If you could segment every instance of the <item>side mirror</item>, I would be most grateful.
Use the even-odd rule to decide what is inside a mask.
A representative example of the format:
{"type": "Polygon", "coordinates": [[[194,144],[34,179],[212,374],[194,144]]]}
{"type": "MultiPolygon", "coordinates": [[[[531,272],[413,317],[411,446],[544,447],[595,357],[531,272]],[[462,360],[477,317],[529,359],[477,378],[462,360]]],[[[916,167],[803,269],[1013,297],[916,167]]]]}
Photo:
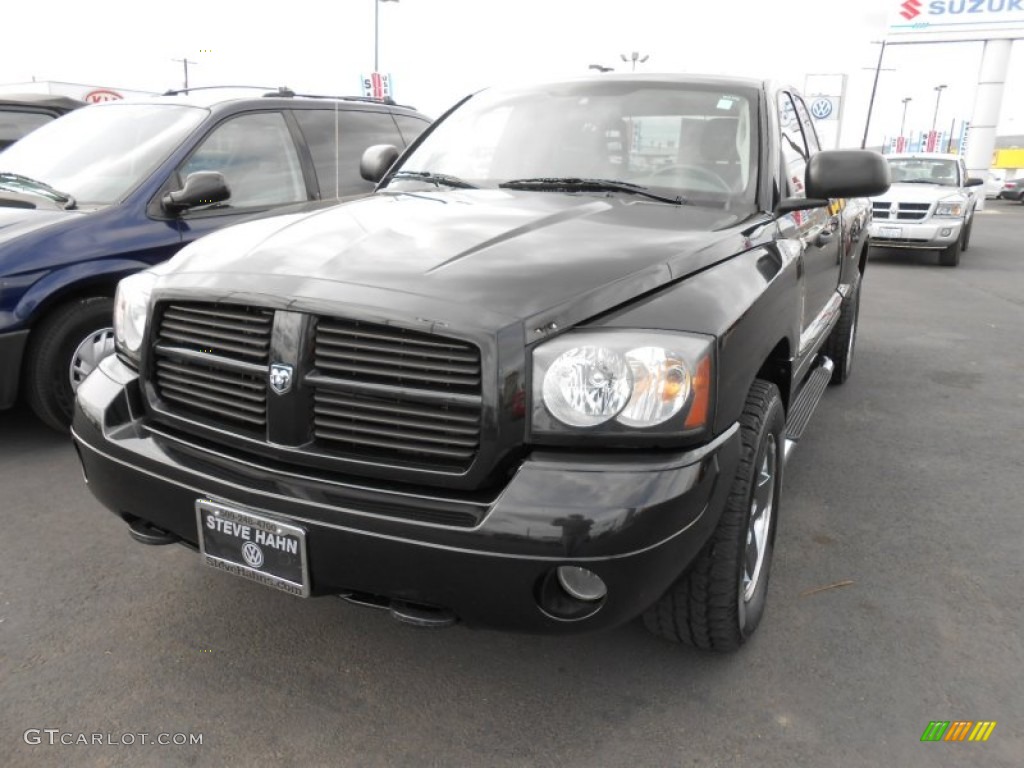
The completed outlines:
{"type": "Polygon", "coordinates": [[[782,199],[775,208],[776,215],[782,215],[797,211],[826,207],[831,203],[826,199],[790,197],[782,199]]]}
{"type": "Polygon", "coordinates": [[[370,146],[363,153],[360,163],[360,174],[363,179],[376,183],[380,181],[399,156],[399,151],[394,145],[381,145],[370,146]]]}
{"type": "Polygon", "coordinates": [[[181,190],[166,193],[161,200],[163,206],[166,210],[177,213],[192,207],[222,202],[230,197],[230,192],[225,179],[221,173],[213,171],[198,171],[188,175],[181,190]]]}
{"type": "Polygon", "coordinates": [[[818,152],[810,158],[805,171],[805,188],[807,198],[827,199],[834,198],[870,197],[883,194],[889,189],[891,182],[889,166],[883,156],[876,152],[868,150],[827,150],[818,152]]]}
{"type": "Polygon", "coordinates": [[[965,183],[965,187],[971,187],[980,186],[985,184],[985,180],[977,177],[968,177],[965,183]]]}

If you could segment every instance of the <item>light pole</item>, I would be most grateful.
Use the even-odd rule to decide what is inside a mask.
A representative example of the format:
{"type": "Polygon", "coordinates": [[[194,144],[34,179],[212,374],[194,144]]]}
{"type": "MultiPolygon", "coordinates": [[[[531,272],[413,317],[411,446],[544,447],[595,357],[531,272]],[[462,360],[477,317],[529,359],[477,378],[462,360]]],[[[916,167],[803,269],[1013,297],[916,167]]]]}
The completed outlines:
{"type": "Polygon", "coordinates": [[[862,137],[861,149],[866,148],[866,145],[876,92],[880,73],[882,70],[882,64],[886,46],[886,41],[872,41],[873,44],[881,44],[878,61],[875,70],[873,85],[869,102],[863,138],[862,137]]]}
{"type": "Polygon", "coordinates": [[[614,68],[605,66],[598,64],[590,64],[587,69],[596,70],[602,73],[614,71],[614,68]]]}
{"type": "Polygon", "coordinates": [[[903,107],[903,113],[901,121],[900,137],[904,137],[905,122],[907,110],[907,104],[913,99],[910,97],[906,97],[902,99],[903,107]]]}
{"type": "Polygon", "coordinates": [[[379,72],[379,59],[378,55],[379,47],[379,4],[382,2],[399,2],[399,0],[374,0],[375,11],[374,28],[374,72],[379,72]]]}
{"type": "Polygon", "coordinates": [[[196,64],[197,62],[189,60],[188,61],[187,57],[183,59],[172,59],[172,61],[179,62],[183,63],[184,71],[184,90],[187,92],[189,89],[189,85],[188,64],[196,64]]]}
{"type": "Polygon", "coordinates": [[[638,52],[635,51],[631,53],[631,57],[628,57],[624,54],[620,54],[620,58],[625,62],[632,61],[632,70],[635,71],[637,62],[644,63],[649,59],[649,55],[645,55],[641,58],[638,52]]]}
{"type": "Polygon", "coordinates": [[[940,100],[942,91],[948,87],[947,85],[944,84],[934,87],[936,94],[935,110],[933,118],[932,130],[934,133],[936,126],[938,113],[940,100]]]}

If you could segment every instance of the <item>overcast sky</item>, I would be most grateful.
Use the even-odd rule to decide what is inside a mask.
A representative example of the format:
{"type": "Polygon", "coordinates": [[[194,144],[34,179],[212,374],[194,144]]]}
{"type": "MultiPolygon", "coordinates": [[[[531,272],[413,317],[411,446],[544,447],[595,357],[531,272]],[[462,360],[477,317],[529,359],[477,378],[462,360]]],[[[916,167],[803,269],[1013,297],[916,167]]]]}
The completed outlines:
{"type": "MultiPolygon", "coordinates": [[[[804,89],[807,74],[844,72],[849,74],[843,145],[859,145],[870,93],[878,46],[895,0],[731,0],[727,2],[684,0],[403,0],[379,4],[379,69],[392,75],[396,98],[435,117],[463,95],[490,84],[587,73],[589,63],[630,70],[619,54],[636,51],[651,58],[638,68],[652,72],[717,73],[779,78],[804,89]]],[[[189,58],[191,85],[223,84],[287,85],[297,90],[336,94],[358,94],[360,75],[374,68],[374,0],[295,0],[263,2],[177,0],[166,4],[133,0],[51,0],[47,2],[5,3],[0,51],[0,84],[36,80],[57,80],[158,91],[182,85],[182,65],[171,60],[189,58]]],[[[869,143],[898,132],[905,97],[910,97],[906,126],[930,128],[935,106],[935,85],[948,84],[941,98],[938,125],[970,117],[981,54],[980,42],[888,47],[880,80],[869,143]]],[[[1024,134],[1024,99],[1011,97],[1024,92],[1024,43],[1016,42],[998,133],[1024,134]]]]}

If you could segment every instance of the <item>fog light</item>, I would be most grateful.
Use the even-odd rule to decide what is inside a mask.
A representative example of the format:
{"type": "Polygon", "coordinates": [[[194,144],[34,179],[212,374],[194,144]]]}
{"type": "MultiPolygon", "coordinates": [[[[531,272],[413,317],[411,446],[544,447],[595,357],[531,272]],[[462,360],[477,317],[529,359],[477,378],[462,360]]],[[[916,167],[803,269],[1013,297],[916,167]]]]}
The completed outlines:
{"type": "Polygon", "coordinates": [[[558,581],[562,588],[572,597],[579,600],[589,602],[595,602],[604,598],[607,593],[607,588],[602,579],[590,570],[576,566],[560,566],[557,570],[558,581]]]}
{"type": "Polygon", "coordinates": [[[950,236],[952,232],[952,228],[943,228],[940,233],[942,237],[946,237],[950,236]]]}

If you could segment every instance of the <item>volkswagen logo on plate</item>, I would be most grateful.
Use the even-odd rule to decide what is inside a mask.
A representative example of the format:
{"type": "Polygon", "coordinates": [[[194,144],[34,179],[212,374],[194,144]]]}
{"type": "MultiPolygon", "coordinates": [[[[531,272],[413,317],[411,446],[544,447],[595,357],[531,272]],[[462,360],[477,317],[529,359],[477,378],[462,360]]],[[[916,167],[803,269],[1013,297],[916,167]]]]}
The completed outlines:
{"type": "Polygon", "coordinates": [[[252,542],[246,542],[242,548],[242,554],[243,558],[247,564],[254,568],[260,568],[264,561],[264,556],[259,546],[252,542]]]}
{"type": "Polygon", "coordinates": [[[269,377],[270,388],[277,394],[282,395],[288,392],[291,388],[293,376],[293,370],[292,366],[283,364],[272,364],[270,368],[269,377]]]}
{"type": "Polygon", "coordinates": [[[812,115],[817,119],[821,120],[826,119],[832,114],[833,108],[831,100],[827,98],[817,98],[811,105],[810,110],[812,115]]]}

